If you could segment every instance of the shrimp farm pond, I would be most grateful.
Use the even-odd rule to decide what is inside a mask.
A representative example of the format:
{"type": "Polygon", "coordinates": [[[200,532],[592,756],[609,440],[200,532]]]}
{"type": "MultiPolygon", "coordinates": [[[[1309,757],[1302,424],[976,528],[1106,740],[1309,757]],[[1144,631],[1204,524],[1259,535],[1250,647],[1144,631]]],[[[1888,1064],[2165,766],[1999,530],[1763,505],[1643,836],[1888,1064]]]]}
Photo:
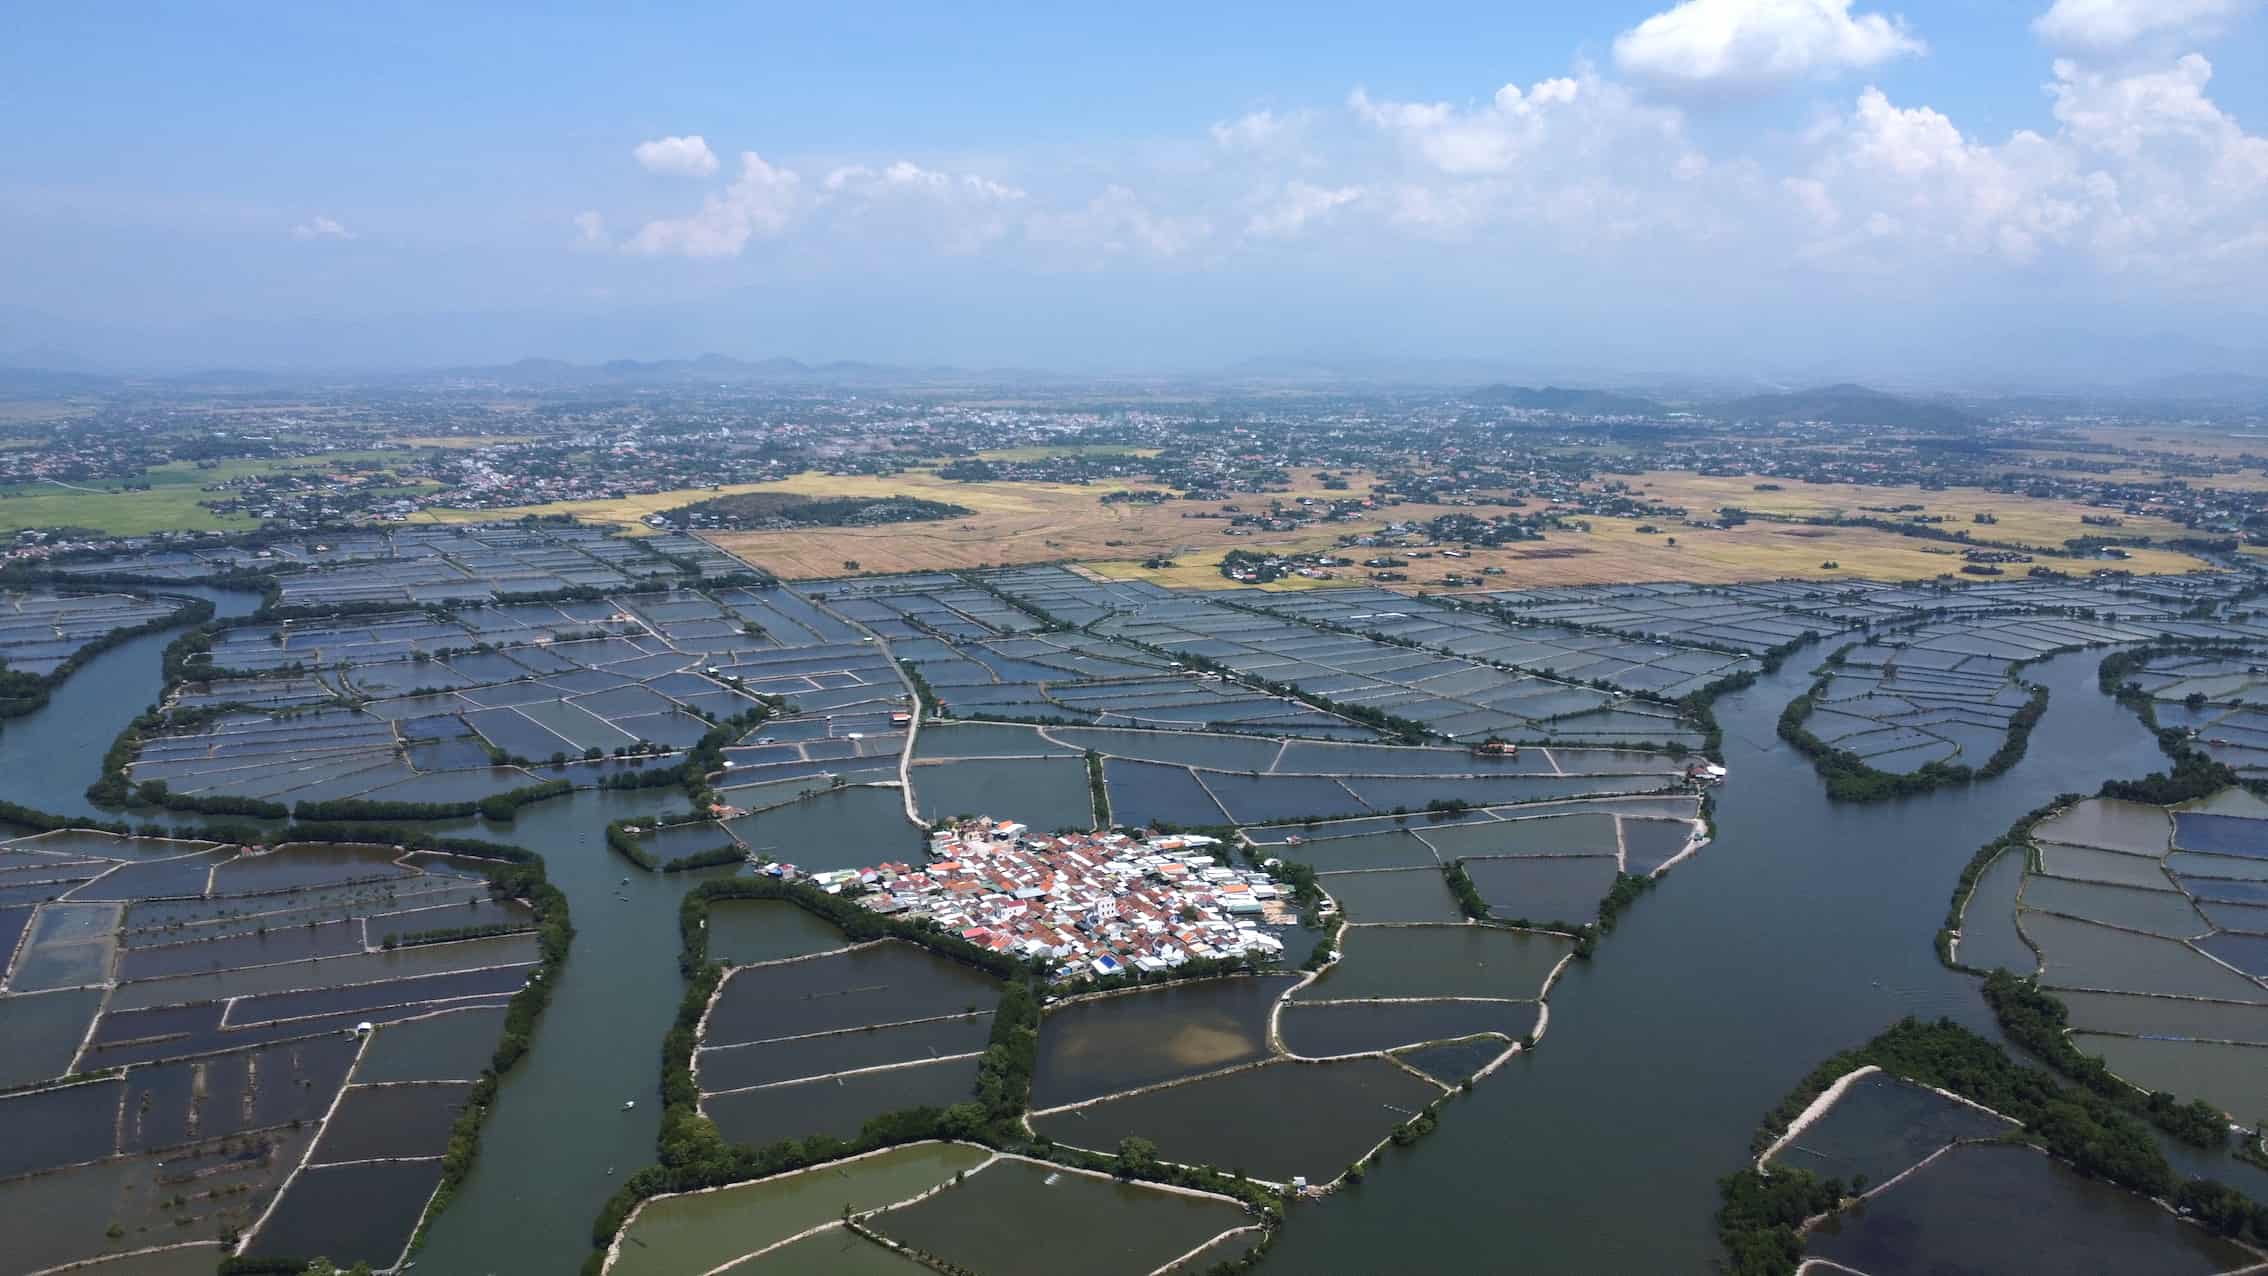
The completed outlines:
{"type": "Polygon", "coordinates": [[[1710,1271],[1727,1257],[1719,1178],[1744,1162],[1763,1192],[1839,1193],[1763,1241],[1774,1271],[2100,1270],[2233,1271],[2259,1261],[2260,1227],[2197,1183],[2268,1201],[2268,1175],[2240,1159],[2268,1102],[2268,802],[2249,793],[2259,622],[2239,572],[1896,585],[1863,581],[1510,589],[1434,599],[1369,588],[1178,590],[1051,565],[784,582],[695,538],[531,522],[364,530],[266,557],[219,544],[74,562],[8,588],[0,652],[42,681],[0,731],[0,1276],[302,1270],[310,1260],[445,1273],[1153,1272],[1488,1269],[1710,1271]],[[2074,1163],[2032,1102],[2059,1092],[2136,1151],[2124,1171],[2074,1163]],[[1899,1033],[1981,1032],[1971,1074],[2025,1081],[1965,1094],[1899,1033]],[[2051,1003],[2053,1030],[2030,1035],[2008,1009],[2051,1003]],[[2198,787],[2106,789],[2177,769],[2198,787]]]}

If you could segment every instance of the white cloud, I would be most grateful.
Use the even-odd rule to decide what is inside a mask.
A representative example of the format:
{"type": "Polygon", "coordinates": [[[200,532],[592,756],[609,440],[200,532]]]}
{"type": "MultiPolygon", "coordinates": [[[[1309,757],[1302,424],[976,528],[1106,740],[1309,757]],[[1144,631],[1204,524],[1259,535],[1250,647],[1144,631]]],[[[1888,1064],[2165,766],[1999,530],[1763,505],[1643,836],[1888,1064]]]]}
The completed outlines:
{"type": "Polygon", "coordinates": [[[1638,105],[1625,90],[1587,74],[1580,78],[1560,77],[1537,82],[1525,91],[1513,83],[1501,87],[1487,105],[1462,109],[1446,102],[1423,103],[1376,101],[1358,87],[1348,102],[1357,117],[1400,142],[1441,173],[1464,176],[1504,173],[1547,152],[1563,151],[1605,133],[1676,134],[1682,121],[1675,111],[1638,105]]]}
{"type": "Polygon", "coordinates": [[[1130,188],[1114,184],[1079,208],[1064,212],[1036,212],[1027,223],[1027,235],[1037,243],[1072,250],[1079,265],[1098,265],[1097,253],[1103,259],[1129,257],[1170,260],[1191,255],[1210,240],[1213,226],[1206,217],[1168,215],[1155,210],[1130,188]]]}
{"type": "Polygon", "coordinates": [[[646,255],[680,255],[694,258],[737,257],[752,237],[773,238],[785,232],[803,205],[801,180],[796,172],[768,164],[754,151],[741,152],[741,174],[723,193],[706,196],[700,209],[684,218],[650,220],[624,245],[628,251],[646,255]]]}
{"type": "Polygon", "coordinates": [[[304,222],[293,226],[290,232],[293,238],[304,241],[323,239],[352,240],[357,236],[339,221],[324,215],[317,215],[304,222]]]}
{"type": "MultiPolygon", "coordinates": [[[[1989,138],[1965,130],[1950,113],[1869,87],[1812,122],[1807,113],[1741,137],[1716,129],[1705,149],[1682,110],[1588,66],[1474,101],[1385,100],[1355,89],[1342,111],[1260,110],[1192,132],[1172,145],[1025,154],[1006,161],[1016,181],[903,159],[795,171],[744,153],[735,180],[679,216],[649,221],[627,236],[592,213],[576,219],[578,247],[713,259],[739,256],[762,240],[793,235],[800,250],[871,263],[977,253],[1004,270],[1240,269],[1240,254],[1332,270],[1349,250],[1476,275],[1536,267],[1660,281],[1819,281],[1855,272],[1948,295],[1987,286],[1995,269],[2074,289],[2092,283],[2237,295],[2268,282],[2268,140],[2249,134],[2208,96],[2212,66],[2194,56],[2142,65],[2057,62],[2049,85],[2053,125],[1989,138]]],[[[1837,3],[1825,9],[1858,27],[1868,22],[1837,3]]]]}
{"type": "Polygon", "coordinates": [[[2148,41],[2204,39],[2213,36],[2252,5],[2253,0],[2055,0],[2051,7],[2032,22],[2034,32],[2048,44],[2077,51],[2110,52],[2148,41]]]}
{"type": "Polygon", "coordinates": [[[1361,199],[1365,193],[1361,187],[1322,188],[1302,181],[1292,181],[1271,194],[1266,205],[1248,219],[1246,233],[1261,238],[1286,238],[1296,236],[1312,221],[1328,216],[1332,211],[1361,199]]]}
{"type": "Polygon", "coordinates": [[[1850,13],[1852,0],[1687,0],[1619,35],[1614,44],[1615,63],[1625,72],[1665,88],[1688,91],[1756,90],[1798,79],[1875,66],[1897,57],[1925,52],[1924,43],[1908,31],[1902,18],[1850,13]]]}
{"type": "Polygon", "coordinates": [[[1264,108],[1234,119],[1217,122],[1210,127],[1210,133],[1217,146],[1228,151],[1254,151],[1266,148],[1300,129],[1308,121],[1305,111],[1282,114],[1264,108]]]}
{"type": "Polygon", "coordinates": [[[1738,169],[1721,174],[1687,138],[1680,110],[1639,100],[1629,88],[1580,65],[1573,76],[1544,80],[1524,89],[1508,84],[1482,105],[1378,101],[1358,90],[1349,100],[1354,117],[1391,142],[1402,171],[1376,177],[1358,154],[1333,169],[1382,193],[1375,205],[1386,224],[1419,239],[1450,243],[1517,242],[1527,250],[1557,249],[1648,235],[1662,244],[1713,238],[1727,217],[1715,203],[1738,169]]]}
{"type": "Polygon", "coordinates": [[[863,165],[841,167],[829,172],[820,185],[840,220],[839,231],[863,230],[878,239],[929,243],[953,253],[973,252],[1014,232],[1026,191],[976,174],[950,174],[901,160],[877,170],[863,165]]]}
{"type": "Polygon", "coordinates": [[[720,169],[719,161],[702,136],[696,135],[668,136],[640,143],[632,150],[636,161],[649,172],[667,176],[688,177],[705,177],[713,175],[720,169]]]}
{"type": "Polygon", "coordinates": [[[872,194],[880,192],[914,192],[941,198],[965,198],[986,201],[1013,201],[1025,198],[1026,191],[973,174],[955,175],[923,168],[909,161],[897,161],[879,170],[860,165],[840,167],[830,172],[824,180],[823,187],[830,193],[872,194]]]}
{"type": "Polygon", "coordinates": [[[2063,256],[2108,272],[2144,272],[2161,284],[2229,280],[2224,271],[2234,262],[2268,263],[2268,138],[2250,135],[2204,94],[2212,69],[2204,58],[2192,54],[2166,69],[2111,74],[2059,61],[2051,89],[2058,128],[2050,135],[2021,129],[1997,145],[1966,137],[1948,117],[1928,107],[1898,108],[1877,88],[1863,92],[1852,115],[1825,136],[1826,150],[1801,188],[1789,188],[1818,235],[1803,250],[1808,260],[1862,269],[1913,270],[1960,258],[2001,260],[2021,265],[2063,256]]]}

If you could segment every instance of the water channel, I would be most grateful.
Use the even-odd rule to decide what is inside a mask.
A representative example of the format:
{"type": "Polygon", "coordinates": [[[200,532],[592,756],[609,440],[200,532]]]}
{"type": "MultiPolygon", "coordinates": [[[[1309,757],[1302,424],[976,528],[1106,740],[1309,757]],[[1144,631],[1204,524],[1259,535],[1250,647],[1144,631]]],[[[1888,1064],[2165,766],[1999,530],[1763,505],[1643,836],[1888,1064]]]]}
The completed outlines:
{"type": "MultiPolygon", "coordinates": [[[[1863,1041],[1901,1015],[1946,1016],[1992,1031],[1973,981],[1941,968],[1930,943],[1960,868],[1976,846],[2052,795],[2162,768],[2165,759],[2133,715],[2095,689],[2100,652],[2079,652],[2031,668],[2053,696],[2024,761],[1996,781],[1885,804],[1830,805],[1808,763],[1774,737],[1775,716],[1809,682],[1810,654],[1718,705],[1732,781],[1718,794],[1716,841],[1636,904],[1590,963],[1577,963],[1554,992],[1546,1043],[1448,1107],[1439,1131],[1324,1205],[1296,1209],[1268,1269],[1306,1274],[1518,1266],[1537,1271],[1706,1272],[1714,1259],[1715,1179],[1744,1161],[1757,1120],[1823,1057],[1863,1041]]],[[[602,1200],[655,1153],[659,1048],[678,999],[676,906],[697,877],[629,874],[602,842],[606,821],[682,802],[678,795],[585,793],[526,809],[508,830],[467,822],[467,832],[516,841],[540,853],[573,906],[577,943],[530,1053],[504,1084],[473,1175],[434,1226],[417,1268],[447,1276],[573,1272],[589,1251],[588,1227],[602,1200]]],[[[118,728],[160,692],[159,656],[171,633],[139,637],[96,658],[61,686],[43,711],[8,723],[0,741],[0,796],[45,810],[95,815],[81,795],[118,728]]],[[[224,617],[250,611],[254,595],[172,587],[214,599],[224,617]]],[[[2182,1157],[2176,1166],[2234,1177],[2229,1162],[2182,1157]]]]}
{"type": "Polygon", "coordinates": [[[2163,770],[2165,758],[2135,716],[2095,687],[2101,652],[2075,652],[2030,668],[2026,676],[2051,686],[2051,703],[2021,764],[1989,783],[1875,805],[1830,804],[1808,761],[1776,738],[1778,711],[1809,684],[1813,653],[1804,652],[1775,675],[1717,704],[1731,780],[1717,795],[1715,841],[1635,904],[1589,964],[1578,963],[1554,991],[1546,1041],[1445,1111],[1439,1131],[1324,1207],[1297,1211],[1268,1265],[1296,1273],[1362,1273],[1415,1265],[1443,1270],[1508,1263],[1543,1272],[1706,1272],[1719,1254],[1713,1228],[1717,1178],[1744,1163],[1758,1121],[1824,1057],[1863,1042],[1902,1015],[1945,1016],[1998,1036],[1973,980],[1941,967],[1931,944],[1962,866],[1978,846],[2060,791],[2093,791],[2103,779],[2163,770]]]}

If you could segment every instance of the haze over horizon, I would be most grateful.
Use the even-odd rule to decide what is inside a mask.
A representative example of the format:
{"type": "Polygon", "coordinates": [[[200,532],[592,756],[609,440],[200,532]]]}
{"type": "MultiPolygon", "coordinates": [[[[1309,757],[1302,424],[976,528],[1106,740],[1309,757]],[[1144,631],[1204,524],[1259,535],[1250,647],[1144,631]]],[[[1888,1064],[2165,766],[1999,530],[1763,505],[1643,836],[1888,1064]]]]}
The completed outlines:
{"type": "Polygon", "coordinates": [[[2257,370],[2268,343],[2268,23],[2255,0],[2041,0],[1984,6],[1941,0],[1650,0],[1537,12],[1469,4],[1412,20],[1344,7],[964,15],[887,5],[853,15],[687,8],[639,25],[507,9],[27,14],[0,60],[0,100],[40,127],[12,131],[0,207],[0,363],[109,370],[438,367],[517,360],[779,356],[1105,373],[1180,373],[1285,358],[1456,362],[1542,378],[1659,376],[2039,387],[2257,370]]]}

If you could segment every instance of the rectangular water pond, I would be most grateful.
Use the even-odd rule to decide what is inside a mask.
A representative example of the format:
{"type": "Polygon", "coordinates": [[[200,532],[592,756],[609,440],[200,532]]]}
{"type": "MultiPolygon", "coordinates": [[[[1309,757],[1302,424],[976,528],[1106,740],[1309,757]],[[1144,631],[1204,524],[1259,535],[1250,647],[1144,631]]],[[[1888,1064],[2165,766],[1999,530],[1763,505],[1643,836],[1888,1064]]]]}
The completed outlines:
{"type": "Polygon", "coordinates": [[[1267,1019],[1278,998],[1296,981],[1292,976],[1264,976],[1199,981],[1082,1001],[1051,1011],[1042,1023],[1034,1068],[1031,1107],[1044,1109],[1267,1057],[1267,1019]]]}
{"type": "Polygon", "coordinates": [[[2156,856],[2166,851],[2170,829],[2166,810],[2157,806],[2121,800],[2096,798],[2084,800],[2032,827],[2031,834],[2035,839],[2156,856]]]}
{"type": "Polygon", "coordinates": [[[54,903],[41,906],[22,941],[10,978],[10,991],[22,993],[94,984],[107,979],[116,943],[114,934],[124,908],[118,903],[54,903]]]}
{"type": "Polygon", "coordinates": [[[115,1151],[117,1119],[124,1084],[115,1079],[0,1096],[0,1126],[10,1133],[0,1144],[0,1179],[105,1158],[115,1151]]]}
{"type": "Polygon", "coordinates": [[[2059,990],[2054,995],[2066,1006],[2072,1030],[2144,1037],[2230,1041],[2268,1045],[2268,1006],[2174,998],[2059,990]]]}
{"type": "Polygon", "coordinates": [[[2025,912],[2019,924],[2044,955],[2042,982],[2048,986],[2123,992],[2172,994],[2250,1003],[2268,1003],[2268,989],[2177,941],[2123,931],[2048,914],[2025,912]]]}
{"type": "Polygon", "coordinates": [[[990,815],[1020,821],[1037,830],[1092,829],[1095,823],[1086,763],[1076,756],[1026,759],[976,759],[923,764],[908,771],[924,818],[931,820],[966,815],[990,815]]]}
{"type": "Polygon", "coordinates": [[[1048,734],[1080,749],[1097,751],[1107,758],[1121,758],[1227,771],[1261,772],[1273,765],[1281,749],[1279,742],[1191,732],[1153,732],[1112,728],[1054,727],[1048,734]]]}
{"type": "Polygon", "coordinates": [[[1593,812],[1574,813],[1442,827],[1412,826],[1446,859],[1480,856],[1615,854],[1620,844],[1615,816],[1593,812]]]}
{"type": "Polygon", "coordinates": [[[1607,857],[1534,857],[1469,860],[1463,865],[1493,918],[1585,924],[1597,915],[1601,901],[1612,888],[1618,874],[1617,860],[1607,857]]]}
{"type": "Polygon", "coordinates": [[[1057,1276],[1066,1270],[1065,1255],[1077,1254],[1076,1271],[1142,1276],[1232,1230],[1256,1223],[1240,1204],[1216,1197],[1195,1197],[1014,1159],[1002,1159],[938,1194],[869,1221],[877,1231],[907,1245],[987,1276],[1057,1276]]]}
{"type": "Polygon", "coordinates": [[[394,1158],[438,1157],[447,1151],[451,1129],[472,1086],[468,1081],[413,1084],[361,1085],[346,1088],[326,1122],[311,1159],[316,1164],[394,1158]]]}
{"type": "Polygon", "coordinates": [[[1978,877],[1960,916],[1960,934],[1955,954],[1961,964],[1979,970],[2006,969],[2019,974],[2031,974],[2037,970],[2038,959],[2016,926],[2016,897],[2025,877],[2025,855],[2020,847],[1999,854],[1978,877]]]}
{"type": "Polygon", "coordinates": [[[243,1130],[320,1120],[344,1082],[359,1043],[341,1034],[268,1045],[254,1050],[156,1064],[129,1070],[120,1127],[122,1150],[158,1149],[197,1138],[214,1138],[243,1130]]]}
{"type": "Polygon", "coordinates": [[[2083,1054],[2101,1056],[2113,1073],[2144,1090],[2169,1092],[2183,1102],[2201,1098],[2247,1125],[2259,1119],[2256,1114],[2268,1105],[2268,1046],[2073,1033],[2072,1044],[2083,1054]]]}
{"type": "Polygon", "coordinates": [[[2175,813],[2174,847],[2184,850],[2256,858],[2268,857],[2268,820],[2193,812],[2175,813]]]}
{"type": "Polygon", "coordinates": [[[1368,923],[1457,922],[1464,917],[1438,866],[1396,870],[1332,873],[1317,878],[1318,885],[1337,902],[1350,920],[1368,923]]]}
{"type": "Polygon", "coordinates": [[[977,1060],[958,1059],[706,1096],[701,1104],[725,1140],[760,1148],[781,1140],[823,1135],[846,1139],[856,1136],[865,1122],[880,1114],[919,1107],[943,1108],[974,1100],[977,1060]]]}
{"type": "Polygon", "coordinates": [[[927,1276],[935,1270],[880,1243],[838,1226],[825,1229],[730,1268],[730,1276],[809,1276],[813,1273],[823,1273],[827,1276],[927,1276]]]}
{"type": "Polygon", "coordinates": [[[97,987],[28,995],[20,993],[0,996],[0,1041],[6,1041],[6,1049],[0,1049],[0,1086],[14,1087],[60,1076],[70,1070],[74,1058],[101,1003],[103,992],[97,987]]]}
{"type": "MultiPolygon", "coordinates": [[[[273,1195],[284,1174],[299,1162],[308,1134],[294,1131],[273,1131],[243,1139],[207,1143],[154,1156],[119,1157],[95,1164],[0,1182],[0,1219],[38,1221],[39,1225],[0,1227],[0,1269],[12,1273],[38,1270],[158,1243],[199,1241],[250,1225],[273,1195]],[[113,1224],[123,1232],[114,1240],[107,1233],[113,1224]],[[174,1205],[176,1195],[190,1198],[184,1206],[174,1205]]],[[[139,1260],[118,1258],[88,1271],[106,1276],[115,1270],[140,1273],[139,1260]]],[[[198,1249],[203,1273],[213,1272],[216,1256],[211,1249],[198,1249]]]]}
{"type": "Polygon", "coordinates": [[[737,838],[745,845],[772,858],[813,872],[865,866],[896,859],[921,860],[925,845],[924,833],[907,819],[898,789],[849,787],[824,793],[727,822],[737,838]]]}
{"type": "Polygon", "coordinates": [[[618,1256],[608,1268],[609,1276],[674,1276],[707,1271],[839,1217],[844,1205],[863,1212],[908,1199],[990,1159],[991,1150],[967,1145],[930,1143],[898,1148],[850,1161],[825,1164],[795,1173],[712,1191],[657,1199],[644,1205],[621,1237],[618,1256]]]}
{"type": "Polygon", "coordinates": [[[733,965],[744,965],[827,952],[845,947],[849,942],[839,928],[789,901],[757,899],[723,899],[710,902],[707,933],[709,961],[733,965]]]}
{"type": "Polygon", "coordinates": [[[1622,818],[1619,823],[1623,847],[1624,871],[1641,876],[1653,873],[1681,853],[1698,831],[1692,821],[1622,818]]]}
{"type": "Polygon", "coordinates": [[[812,1034],[862,1026],[939,1017],[992,1009],[999,998],[999,983],[982,972],[933,955],[911,944],[891,940],[843,953],[770,966],[739,968],[730,973],[709,1013],[701,1044],[711,1046],[812,1034]]]}
{"type": "Polygon", "coordinates": [[[1474,925],[1390,927],[1349,926],[1342,933],[1343,957],[1296,997],[1303,1002],[1362,998],[1489,997],[1522,1000],[1536,1000],[1553,968],[1573,950],[1573,940],[1561,936],[1474,925]]]}
{"type": "Polygon", "coordinates": [[[2205,933],[2210,927],[2187,897],[2177,892],[2141,889],[2034,874],[2026,878],[2021,901],[2025,908],[2056,913],[2127,929],[2176,938],[2187,938],[2205,933]]]}
{"type": "Polygon", "coordinates": [[[1114,1150],[1123,1137],[1138,1136],[1154,1141],[1162,1158],[1187,1164],[1207,1164],[1281,1183],[1301,1175],[1315,1182],[1328,1181],[1443,1092],[1383,1059],[1359,1059],[1320,1065],[1283,1061],[1109,1101],[1033,1120],[1037,1130],[1062,1143],[1095,1150],[1114,1150]]]}
{"type": "Polygon", "coordinates": [[[405,1249],[442,1175],[442,1162],[435,1160],[306,1167],[295,1178],[244,1252],[253,1257],[326,1257],[339,1264],[368,1262],[375,1268],[392,1267],[405,1249]]]}
{"type": "Polygon", "coordinates": [[[2083,1176],[2024,1146],[1975,1145],[1955,1148],[1924,1169],[1809,1235],[1805,1253],[1863,1273],[1927,1272],[1935,1276],[1996,1276],[2016,1272],[2152,1273],[2156,1276],[2198,1276],[2232,1270],[2253,1261],[2244,1251],[2140,1197],[2083,1176]]]}
{"type": "Polygon", "coordinates": [[[915,759],[963,757],[1051,755],[1078,755],[1078,749],[1055,743],[1042,736],[1035,727],[992,723],[925,723],[917,736],[915,759]]]}
{"type": "Polygon", "coordinates": [[[1321,1058],[1373,1052],[1486,1032],[1501,1033],[1512,1041],[1524,1040],[1540,1019],[1540,1004],[1475,1001],[1441,1001],[1384,1004],[1286,1005],[1277,1025],[1285,1047],[1298,1056],[1321,1058]]]}
{"type": "Polygon", "coordinates": [[[2120,852],[2050,843],[2038,846],[2039,859],[2045,872],[2060,877],[2105,883],[2147,890],[2170,891],[2177,889],[2156,858],[2120,852]]]}
{"type": "MultiPolygon", "coordinates": [[[[119,1010],[302,990],[335,988],[419,976],[532,963],[538,958],[537,940],[532,934],[516,934],[210,973],[159,978],[120,985],[113,993],[111,1009],[119,1010]]],[[[231,1022],[245,1021],[239,1014],[231,1022]]]]}
{"type": "Polygon", "coordinates": [[[1390,831],[1352,836],[1319,838],[1277,848],[1281,858],[1305,863],[1321,873],[1393,868],[1439,868],[1440,863],[1431,846],[1415,834],[1404,831],[1390,831]]]}
{"type": "Polygon", "coordinates": [[[1874,1072],[1852,1083],[1827,1111],[1777,1152],[1770,1164],[1807,1170],[1824,1178],[1839,1178],[1849,1188],[1862,1178],[1866,1186],[1878,1186],[1956,1140],[1991,1139],[2016,1128],[2016,1123],[1884,1072],[1874,1072]]]}
{"type": "Polygon", "coordinates": [[[892,1064],[981,1053],[987,1046],[992,1028],[992,1014],[986,1013],[914,1024],[858,1029],[825,1035],[700,1051],[696,1058],[700,1089],[711,1092],[767,1085],[892,1064]]]}
{"type": "Polygon", "coordinates": [[[454,1011],[382,1026],[365,1049],[352,1077],[356,1084],[475,1079],[490,1061],[499,1042],[506,1014],[502,1007],[454,1011]]]}

